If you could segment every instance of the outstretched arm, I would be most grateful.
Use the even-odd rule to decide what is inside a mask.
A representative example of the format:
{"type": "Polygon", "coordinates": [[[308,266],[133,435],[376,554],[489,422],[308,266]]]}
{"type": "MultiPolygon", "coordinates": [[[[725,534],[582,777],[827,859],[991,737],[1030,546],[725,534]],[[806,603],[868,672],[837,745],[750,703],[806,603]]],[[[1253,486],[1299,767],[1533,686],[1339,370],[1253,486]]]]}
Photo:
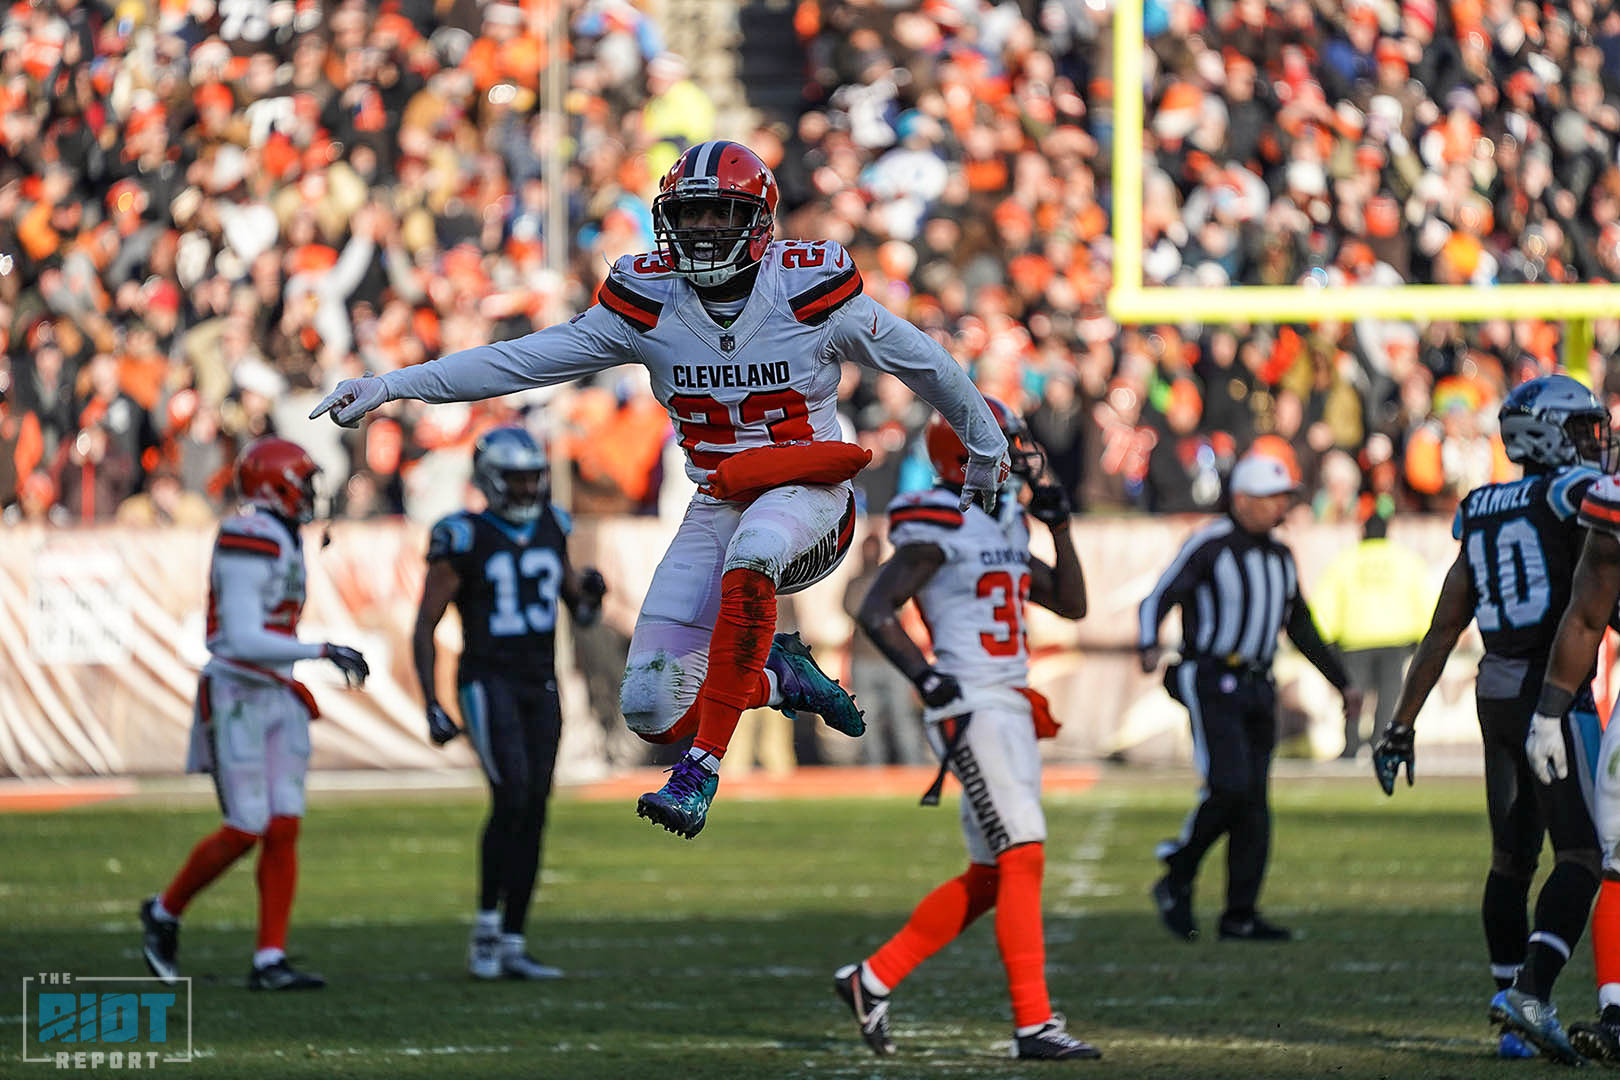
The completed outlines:
{"type": "Polygon", "coordinates": [[[388,401],[413,398],[432,403],[481,400],[566,381],[638,358],[628,329],[619,317],[597,305],[572,319],[518,339],[478,346],[451,354],[434,361],[373,376],[344,380],[309,414],[312,419],[328,411],[339,425],[353,426],[367,413],[388,401]]]}
{"type": "Polygon", "coordinates": [[[849,301],[837,312],[831,340],[834,355],[896,376],[944,417],[968,449],[970,466],[977,462],[997,468],[1007,460],[1007,441],[993,414],[968,375],[940,345],[910,322],[900,318],[863,294],[849,301]]]}

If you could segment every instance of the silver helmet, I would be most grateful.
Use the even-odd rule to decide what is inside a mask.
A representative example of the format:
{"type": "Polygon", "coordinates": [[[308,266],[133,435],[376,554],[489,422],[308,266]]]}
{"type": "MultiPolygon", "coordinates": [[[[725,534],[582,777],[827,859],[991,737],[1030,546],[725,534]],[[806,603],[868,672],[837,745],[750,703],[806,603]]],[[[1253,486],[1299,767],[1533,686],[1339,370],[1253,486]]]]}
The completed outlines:
{"type": "Polygon", "coordinates": [[[484,494],[491,512],[512,522],[528,522],[536,519],[549,494],[549,464],[544,451],[532,436],[522,428],[508,426],[492,429],[480,436],[475,445],[473,460],[473,483],[484,494]]]}
{"type": "Polygon", "coordinates": [[[1585,464],[1607,473],[1611,468],[1612,435],[1608,410],[1588,388],[1567,375],[1555,374],[1532,379],[1511,392],[1499,411],[1500,431],[1507,457],[1531,470],[1555,468],[1562,465],[1585,464]]]}

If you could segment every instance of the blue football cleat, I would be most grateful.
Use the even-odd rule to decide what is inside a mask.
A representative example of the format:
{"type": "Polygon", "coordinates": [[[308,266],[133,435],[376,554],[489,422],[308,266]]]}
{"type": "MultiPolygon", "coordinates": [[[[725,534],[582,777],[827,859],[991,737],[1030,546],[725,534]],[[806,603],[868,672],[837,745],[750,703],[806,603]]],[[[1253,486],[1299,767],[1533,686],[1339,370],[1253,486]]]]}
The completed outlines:
{"type": "Polygon", "coordinates": [[[1514,988],[1508,988],[1497,993],[1491,1000],[1489,1016],[1492,1021],[1500,1024],[1510,1032],[1516,1034],[1553,1060],[1566,1065],[1585,1065],[1585,1060],[1573,1047],[1558,1020],[1555,1006],[1514,988]]]}
{"type": "Polygon", "coordinates": [[[718,789],[718,777],[689,758],[683,757],[671,770],[671,777],[659,791],[641,795],[637,805],[637,814],[687,839],[693,838],[704,828],[707,812],[718,789]]]}
{"type": "Polygon", "coordinates": [[[819,669],[798,633],[775,635],[766,663],[766,668],[776,674],[782,699],[778,709],[790,717],[795,717],[798,710],[816,713],[834,730],[851,737],[858,737],[865,732],[864,718],[853,699],[838,683],[819,669]]]}
{"type": "Polygon", "coordinates": [[[1525,1041],[1515,1032],[1505,1030],[1500,1033],[1496,1057],[1509,1060],[1534,1058],[1538,1053],[1536,1048],[1525,1041]]]}

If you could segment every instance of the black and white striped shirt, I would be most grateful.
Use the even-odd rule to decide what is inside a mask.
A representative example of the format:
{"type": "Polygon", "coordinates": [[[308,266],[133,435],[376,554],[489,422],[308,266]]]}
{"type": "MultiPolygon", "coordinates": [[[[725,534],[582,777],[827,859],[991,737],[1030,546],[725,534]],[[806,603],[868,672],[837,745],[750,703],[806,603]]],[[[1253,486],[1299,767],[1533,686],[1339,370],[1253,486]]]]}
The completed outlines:
{"type": "Polygon", "coordinates": [[[1322,641],[1298,587],[1296,564],[1289,549],[1270,534],[1249,534],[1229,516],[1215,520],[1191,535],[1140,607],[1138,649],[1145,650],[1157,645],[1160,624],[1171,607],[1180,605],[1183,631],[1182,654],[1188,660],[1213,660],[1230,666],[1267,670],[1274,659],[1279,631],[1286,630],[1297,648],[1338,688],[1349,682],[1338,657],[1322,641]]]}

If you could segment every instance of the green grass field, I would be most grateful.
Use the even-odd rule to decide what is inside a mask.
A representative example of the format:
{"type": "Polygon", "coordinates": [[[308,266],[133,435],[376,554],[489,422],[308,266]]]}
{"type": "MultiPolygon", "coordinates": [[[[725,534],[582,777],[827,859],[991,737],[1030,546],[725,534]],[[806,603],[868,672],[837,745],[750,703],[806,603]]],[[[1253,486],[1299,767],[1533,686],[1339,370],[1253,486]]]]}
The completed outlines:
{"type": "MultiPolygon", "coordinates": [[[[251,866],[238,866],[188,912],[180,957],[195,981],[196,1064],[159,1067],[182,1077],[536,1077],[551,1078],[1014,1077],[1077,1071],[1112,1077],[1491,1077],[1552,1068],[1540,1062],[1496,1063],[1484,1013],[1491,991],[1477,913],[1488,843],[1478,782],[1428,779],[1386,801],[1369,778],[1277,781],[1277,838],[1264,908],[1303,933],[1294,945],[1175,942],[1161,929],[1145,894],[1155,872],[1151,846],[1177,829],[1194,793],[1190,776],[1110,773],[1086,796],[1050,800],[1046,923],[1051,993],[1075,1030],[1104,1048],[1101,1064],[1022,1065],[1007,1059],[1010,1021],[989,918],[920,969],[894,996],[897,1058],[873,1058],[830,990],[830,970],[880,944],[928,887],[961,869],[955,809],[922,810],[905,801],[753,802],[720,799],[705,835],[688,844],[635,819],[631,805],[557,800],[548,834],[544,881],[529,932],[534,953],[568,971],[557,984],[474,984],[463,971],[481,801],[467,795],[317,796],[306,821],[292,954],[332,982],[318,995],[251,994],[243,988],[255,913],[251,866]]],[[[0,1077],[31,1077],[55,1070],[21,1063],[20,977],[33,971],[143,975],[135,910],[216,818],[201,801],[174,810],[139,800],[59,813],[0,816],[0,984],[12,1006],[0,1010],[0,1077]]],[[[1559,987],[1566,1023],[1593,1010],[1590,954],[1584,940],[1559,987]]],[[[1221,847],[1200,881],[1199,917],[1212,924],[1225,882],[1221,847]]]]}

